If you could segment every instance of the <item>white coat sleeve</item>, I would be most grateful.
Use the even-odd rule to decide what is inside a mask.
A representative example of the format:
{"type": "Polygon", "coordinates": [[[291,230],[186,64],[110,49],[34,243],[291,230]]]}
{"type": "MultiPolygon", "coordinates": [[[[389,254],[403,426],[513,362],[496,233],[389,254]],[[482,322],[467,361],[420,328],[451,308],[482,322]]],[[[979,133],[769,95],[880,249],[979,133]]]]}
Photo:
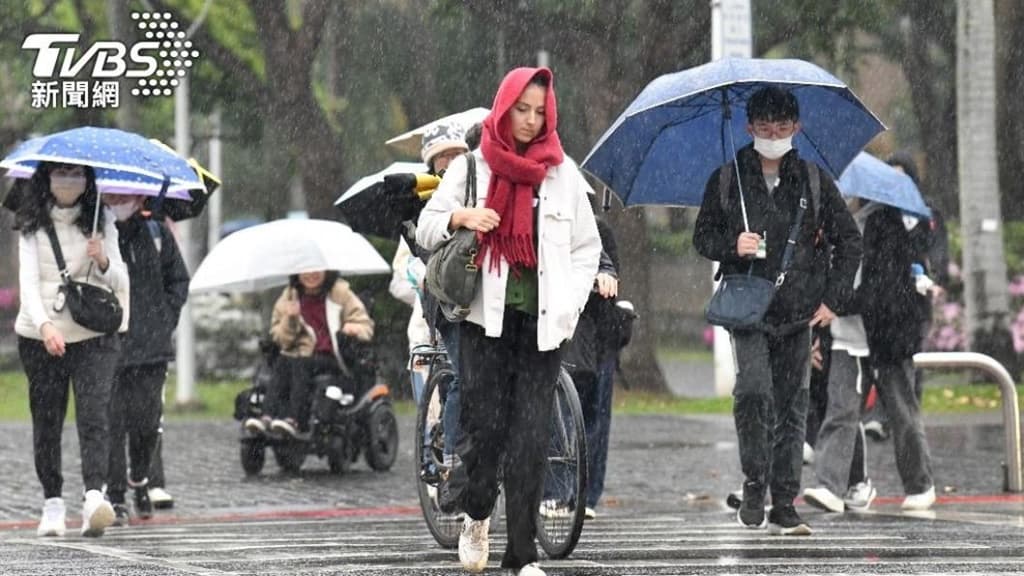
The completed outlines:
{"type": "Polygon", "coordinates": [[[392,296],[410,306],[414,305],[416,298],[416,294],[410,281],[408,275],[408,266],[412,254],[404,238],[400,238],[397,250],[393,259],[392,266],[393,273],[389,286],[389,291],[392,296]]]}
{"type": "Polygon", "coordinates": [[[44,323],[51,321],[42,302],[38,254],[38,241],[36,235],[26,236],[19,233],[19,297],[21,301],[21,307],[26,313],[37,330],[41,328],[44,323]]]}
{"type": "Polygon", "coordinates": [[[465,188],[468,166],[465,156],[459,156],[451,162],[438,188],[421,212],[417,225],[416,238],[418,245],[431,252],[452,237],[448,229],[452,214],[457,209],[464,207],[465,203],[465,188]]]}
{"type": "Polygon", "coordinates": [[[575,176],[578,180],[576,195],[576,210],[570,250],[571,250],[572,275],[573,281],[572,290],[573,300],[577,313],[582,313],[591,293],[598,270],[602,248],[600,237],[588,196],[589,185],[577,169],[575,176]]]}
{"type": "Polygon", "coordinates": [[[98,267],[94,268],[94,272],[113,290],[119,292],[126,292],[129,285],[129,278],[127,268],[120,251],[118,230],[115,223],[116,219],[111,211],[107,210],[104,216],[103,244],[105,253],[109,261],[107,271],[99,271],[98,267]]]}

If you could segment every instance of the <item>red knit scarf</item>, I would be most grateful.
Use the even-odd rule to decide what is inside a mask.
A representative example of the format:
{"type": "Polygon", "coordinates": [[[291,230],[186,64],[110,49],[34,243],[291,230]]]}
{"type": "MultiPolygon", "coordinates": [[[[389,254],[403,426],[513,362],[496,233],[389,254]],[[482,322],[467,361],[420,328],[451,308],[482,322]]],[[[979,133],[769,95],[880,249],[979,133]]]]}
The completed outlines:
{"type": "Polygon", "coordinates": [[[496,211],[501,219],[497,228],[481,236],[477,264],[482,266],[485,256],[490,253],[490,269],[499,269],[503,257],[516,275],[521,268],[536,268],[537,262],[533,239],[534,229],[533,206],[534,189],[541,185],[550,167],[559,165],[563,161],[564,155],[556,129],[557,123],[556,103],[551,72],[546,68],[517,68],[507,74],[497,92],[490,115],[484,120],[481,144],[481,151],[492,173],[488,187],[486,206],[496,211]],[[545,125],[541,132],[520,154],[517,150],[508,113],[535,75],[545,77],[548,81],[545,105],[545,125]]]}

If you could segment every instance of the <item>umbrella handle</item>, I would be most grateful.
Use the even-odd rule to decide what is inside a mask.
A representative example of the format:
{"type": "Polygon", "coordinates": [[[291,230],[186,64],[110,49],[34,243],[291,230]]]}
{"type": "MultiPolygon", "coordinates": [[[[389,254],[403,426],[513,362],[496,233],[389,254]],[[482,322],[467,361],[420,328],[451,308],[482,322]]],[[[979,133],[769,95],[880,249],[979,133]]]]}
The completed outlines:
{"type": "Polygon", "coordinates": [[[97,196],[96,201],[96,206],[94,211],[94,215],[92,227],[92,233],[91,237],[95,237],[97,234],[99,216],[102,204],[101,199],[102,195],[97,186],[96,192],[97,196]]]}
{"type": "MultiPolygon", "coordinates": [[[[728,93],[727,88],[722,88],[723,95],[722,108],[723,120],[721,129],[724,137],[727,134],[729,146],[733,159],[732,165],[735,172],[735,178],[739,193],[745,232],[749,232],[749,225],[738,164],[733,133],[731,127],[732,114],[728,99],[728,93]]],[[[723,137],[723,156],[725,156],[725,138],[723,137]]],[[[723,164],[726,164],[724,157],[723,164]]]]}

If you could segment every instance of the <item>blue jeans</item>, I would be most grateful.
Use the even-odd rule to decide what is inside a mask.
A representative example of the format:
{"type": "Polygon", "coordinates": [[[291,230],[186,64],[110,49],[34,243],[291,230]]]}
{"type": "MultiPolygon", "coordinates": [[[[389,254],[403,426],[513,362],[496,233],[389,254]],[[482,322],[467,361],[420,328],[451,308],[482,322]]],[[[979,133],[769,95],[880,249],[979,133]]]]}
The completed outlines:
{"type": "Polygon", "coordinates": [[[441,337],[446,349],[451,366],[455,376],[450,382],[447,389],[443,415],[444,437],[444,456],[450,456],[455,454],[455,447],[459,437],[459,418],[461,410],[461,405],[459,379],[459,325],[442,321],[438,327],[441,337]]]}
{"type": "Polygon", "coordinates": [[[614,356],[601,362],[598,367],[596,385],[587,394],[580,394],[587,438],[588,483],[586,497],[587,507],[595,508],[603,492],[609,445],[614,374],[617,366],[617,358],[614,356]]]}

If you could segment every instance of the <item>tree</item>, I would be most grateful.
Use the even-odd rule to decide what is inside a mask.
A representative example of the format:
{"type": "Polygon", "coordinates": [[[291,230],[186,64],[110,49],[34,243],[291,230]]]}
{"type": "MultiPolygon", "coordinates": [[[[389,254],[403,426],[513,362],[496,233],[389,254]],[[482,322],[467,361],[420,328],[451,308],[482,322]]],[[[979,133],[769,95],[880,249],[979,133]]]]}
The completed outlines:
{"type": "Polygon", "coordinates": [[[968,338],[971,348],[991,353],[1005,361],[1005,352],[1013,354],[1009,333],[1006,326],[1008,311],[1008,291],[1005,260],[1001,234],[1002,221],[1000,205],[996,139],[996,33],[993,0],[957,0],[957,109],[959,142],[960,204],[968,338]]]}

